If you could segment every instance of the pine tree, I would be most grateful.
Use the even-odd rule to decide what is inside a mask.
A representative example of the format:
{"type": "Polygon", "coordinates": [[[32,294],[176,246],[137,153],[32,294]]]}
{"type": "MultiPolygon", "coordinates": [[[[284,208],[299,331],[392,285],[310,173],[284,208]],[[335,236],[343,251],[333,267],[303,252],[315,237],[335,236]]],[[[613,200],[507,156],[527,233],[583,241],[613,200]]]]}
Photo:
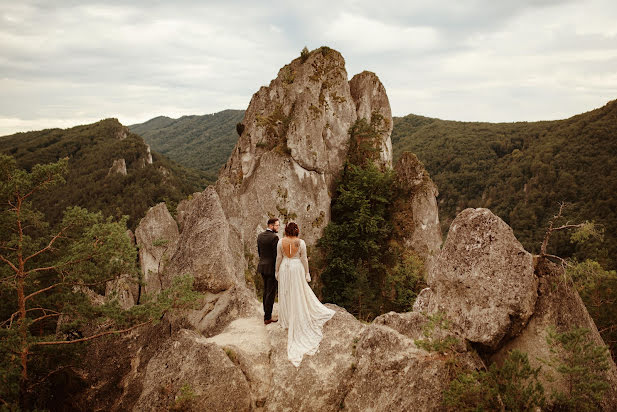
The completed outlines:
{"type": "Polygon", "coordinates": [[[164,311],[177,304],[184,304],[196,298],[191,291],[191,278],[181,278],[172,289],[164,291],[156,298],[149,298],[147,304],[135,306],[127,311],[121,309],[117,300],[109,299],[104,302],[92,301],[97,292],[103,293],[106,283],[123,275],[137,277],[136,251],[126,234],[127,216],[117,222],[79,207],[68,207],[57,227],[51,227],[31,201],[37,193],[53,189],[64,182],[68,166],[68,159],[45,165],[35,165],[30,172],[17,168],[14,158],[0,155],[0,293],[0,343],[0,400],[7,405],[19,404],[22,409],[30,409],[29,401],[42,382],[55,372],[62,370],[63,358],[67,358],[67,349],[100,337],[129,331],[158,319],[164,311]],[[98,327],[103,321],[107,322],[105,328],[98,327]]]}

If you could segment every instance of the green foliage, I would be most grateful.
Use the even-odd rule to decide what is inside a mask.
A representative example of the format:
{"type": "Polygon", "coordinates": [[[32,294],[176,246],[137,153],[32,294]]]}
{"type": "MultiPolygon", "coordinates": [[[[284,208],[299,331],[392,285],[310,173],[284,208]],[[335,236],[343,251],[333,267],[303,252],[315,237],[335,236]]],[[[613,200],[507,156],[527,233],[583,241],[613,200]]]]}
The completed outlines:
{"type": "Polygon", "coordinates": [[[453,351],[454,347],[459,341],[454,335],[438,336],[435,335],[436,329],[443,331],[449,330],[450,326],[450,322],[443,312],[438,312],[429,316],[428,317],[428,322],[423,327],[423,333],[424,339],[418,339],[414,340],[414,344],[420,348],[430,352],[448,353],[453,351]]]}
{"type": "Polygon", "coordinates": [[[96,123],[64,130],[54,129],[5,136],[0,139],[0,153],[6,153],[14,157],[19,167],[32,172],[36,164],[54,162],[67,157],[68,173],[63,176],[67,184],[52,191],[39,191],[33,199],[49,224],[56,224],[61,220],[64,209],[70,206],[79,206],[94,212],[99,211],[118,220],[127,214],[129,228],[133,230],[150,207],[162,201],[167,201],[170,205],[175,204],[204,185],[194,173],[171,162],[157,153],[152,153],[153,164],[146,163],[147,147],[140,137],[130,133],[115,119],[108,119],[96,123]],[[127,176],[115,173],[109,176],[108,172],[115,159],[126,159],[127,176]]]}
{"type": "Polygon", "coordinates": [[[347,164],[337,187],[331,208],[331,221],[326,227],[318,245],[325,253],[326,267],[321,275],[323,299],[343,306],[350,312],[363,319],[372,318],[382,312],[383,300],[380,293],[386,277],[386,268],[382,261],[392,229],[389,221],[392,192],[393,174],[389,172],[382,172],[373,164],[364,168],[351,164],[347,164]]]}
{"type": "Polygon", "coordinates": [[[301,50],[300,56],[302,64],[303,63],[308,59],[310,53],[306,46],[301,50]]]}
{"type": "Polygon", "coordinates": [[[218,176],[218,172],[228,159],[238,139],[244,130],[242,122],[244,115],[244,110],[225,110],[218,113],[200,116],[184,116],[178,119],[173,119],[166,117],[158,117],[141,124],[129,125],[131,131],[143,137],[152,149],[166,156],[185,167],[199,171],[199,175],[203,180],[200,186],[204,187],[215,182],[218,176]]]}
{"type": "Polygon", "coordinates": [[[393,170],[382,170],[375,162],[379,154],[377,147],[384,122],[381,116],[374,114],[370,123],[365,119],[358,119],[350,129],[350,145],[348,156],[331,202],[331,221],[325,228],[322,238],[318,242],[323,268],[319,268],[323,299],[343,306],[351,313],[364,320],[370,319],[386,311],[396,309],[408,309],[413,303],[414,295],[422,283],[419,278],[423,272],[422,264],[418,259],[406,255],[392,239],[393,231],[392,220],[393,206],[399,192],[393,170]]]}
{"type": "Polygon", "coordinates": [[[459,374],[450,384],[448,388],[444,393],[444,404],[456,411],[488,411],[495,410],[518,411],[534,411],[545,406],[544,389],[537,379],[541,368],[532,368],[529,363],[527,354],[515,350],[510,352],[502,365],[492,364],[487,371],[475,371],[459,374]]]}
{"type": "Polygon", "coordinates": [[[425,274],[424,260],[406,250],[394,241],[391,241],[388,253],[389,262],[386,262],[388,267],[386,280],[385,291],[390,291],[391,297],[389,300],[386,311],[406,312],[411,311],[419,291],[427,286],[424,280],[425,274]]]}
{"type": "Polygon", "coordinates": [[[547,341],[551,348],[551,358],[548,362],[565,382],[566,392],[560,391],[553,393],[553,399],[558,406],[567,410],[580,411],[592,411],[599,410],[604,394],[609,387],[605,373],[609,367],[609,358],[606,347],[595,344],[589,334],[589,330],[582,328],[577,328],[559,333],[553,328],[548,332],[547,341]]]}
{"type": "Polygon", "coordinates": [[[182,411],[188,411],[193,410],[193,403],[196,399],[198,397],[195,393],[192,387],[189,383],[185,383],[180,389],[178,394],[171,405],[169,407],[169,411],[179,412],[182,411]]]}

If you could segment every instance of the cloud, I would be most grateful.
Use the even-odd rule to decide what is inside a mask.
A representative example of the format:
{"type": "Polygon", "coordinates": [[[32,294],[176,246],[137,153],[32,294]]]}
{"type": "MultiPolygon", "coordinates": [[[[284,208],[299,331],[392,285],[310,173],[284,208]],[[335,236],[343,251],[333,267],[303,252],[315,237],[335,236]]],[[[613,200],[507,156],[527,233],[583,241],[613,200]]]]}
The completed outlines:
{"type": "Polygon", "coordinates": [[[52,2],[25,1],[0,3],[0,87],[4,95],[0,103],[0,134],[15,131],[20,127],[43,128],[68,122],[85,123],[106,117],[117,117],[126,124],[144,121],[158,115],[206,114],[230,108],[245,109],[253,93],[276,76],[279,68],[297,56],[304,45],[312,49],[326,44],[340,51],[346,59],[349,76],[366,69],[376,72],[385,85],[396,116],[411,113],[461,120],[507,121],[561,118],[592,109],[616,97],[617,3],[608,0],[495,2],[486,0],[469,1],[401,2],[390,0],[372,2],[352,0],[303,2],[191,1],[79,1],[59,0],[52,2]]]}

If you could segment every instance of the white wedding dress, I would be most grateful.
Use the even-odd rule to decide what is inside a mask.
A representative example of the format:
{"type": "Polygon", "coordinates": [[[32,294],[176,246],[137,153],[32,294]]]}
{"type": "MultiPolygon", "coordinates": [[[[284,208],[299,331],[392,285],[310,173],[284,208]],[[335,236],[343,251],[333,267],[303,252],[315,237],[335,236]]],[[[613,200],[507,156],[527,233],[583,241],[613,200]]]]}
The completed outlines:
{"type": "Polygon", "coordinates": [[[311,355],[315,354],[322,339],[322,327],[336,312],[324,306],[317,298],[308,284],[310,277],[305,242],[301,239],[294,240],[284,245],[283,238],[277,244],[276,277],[279,282],[278,286],[279,325],[284,328],[288,328],[288,338],[287,345],[288,359],[298,368],[305,354],[311,355]],[[292,242],[299,242],[294,245],[297,250],[292,256],[292,242]]]}

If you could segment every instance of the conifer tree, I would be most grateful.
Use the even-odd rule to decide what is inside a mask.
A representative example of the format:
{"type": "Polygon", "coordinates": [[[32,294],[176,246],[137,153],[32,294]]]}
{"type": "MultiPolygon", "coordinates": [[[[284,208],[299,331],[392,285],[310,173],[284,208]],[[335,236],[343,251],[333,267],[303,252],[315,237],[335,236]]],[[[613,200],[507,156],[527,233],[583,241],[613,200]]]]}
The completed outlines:
{"type": "Polygon", "coordinates": [[[19,404],[22,409],[30,409],[29,400],[39,384],[55,372],[62,370],[61,359],[65,353],[64,348],[105,336],[129,331],[158,319],[164,311],[175,305],[189,302],[196,297],[191,291],[191,278],[181,278],[172,289],[164,291],[156,298],[149,298],[147,304],[135,306],[127,311],[121,309],[117,300],[95,301],[96,292],[104,293],[106,283],[123,275],[137,277],[136,251],[126,234],[126,216],[118,222],[78,207],[68,207],[58,225],[51,228],[32,201],[36,193],[52,189],[63,183],[68,167],[67,159],[44,165],[35,165],[31,171],[20,170],[12,157],[0,155],[0,357],[0,402],[6,405],[19,404]],[[104,320],[107,327],[99,327],[104,320]]]}

